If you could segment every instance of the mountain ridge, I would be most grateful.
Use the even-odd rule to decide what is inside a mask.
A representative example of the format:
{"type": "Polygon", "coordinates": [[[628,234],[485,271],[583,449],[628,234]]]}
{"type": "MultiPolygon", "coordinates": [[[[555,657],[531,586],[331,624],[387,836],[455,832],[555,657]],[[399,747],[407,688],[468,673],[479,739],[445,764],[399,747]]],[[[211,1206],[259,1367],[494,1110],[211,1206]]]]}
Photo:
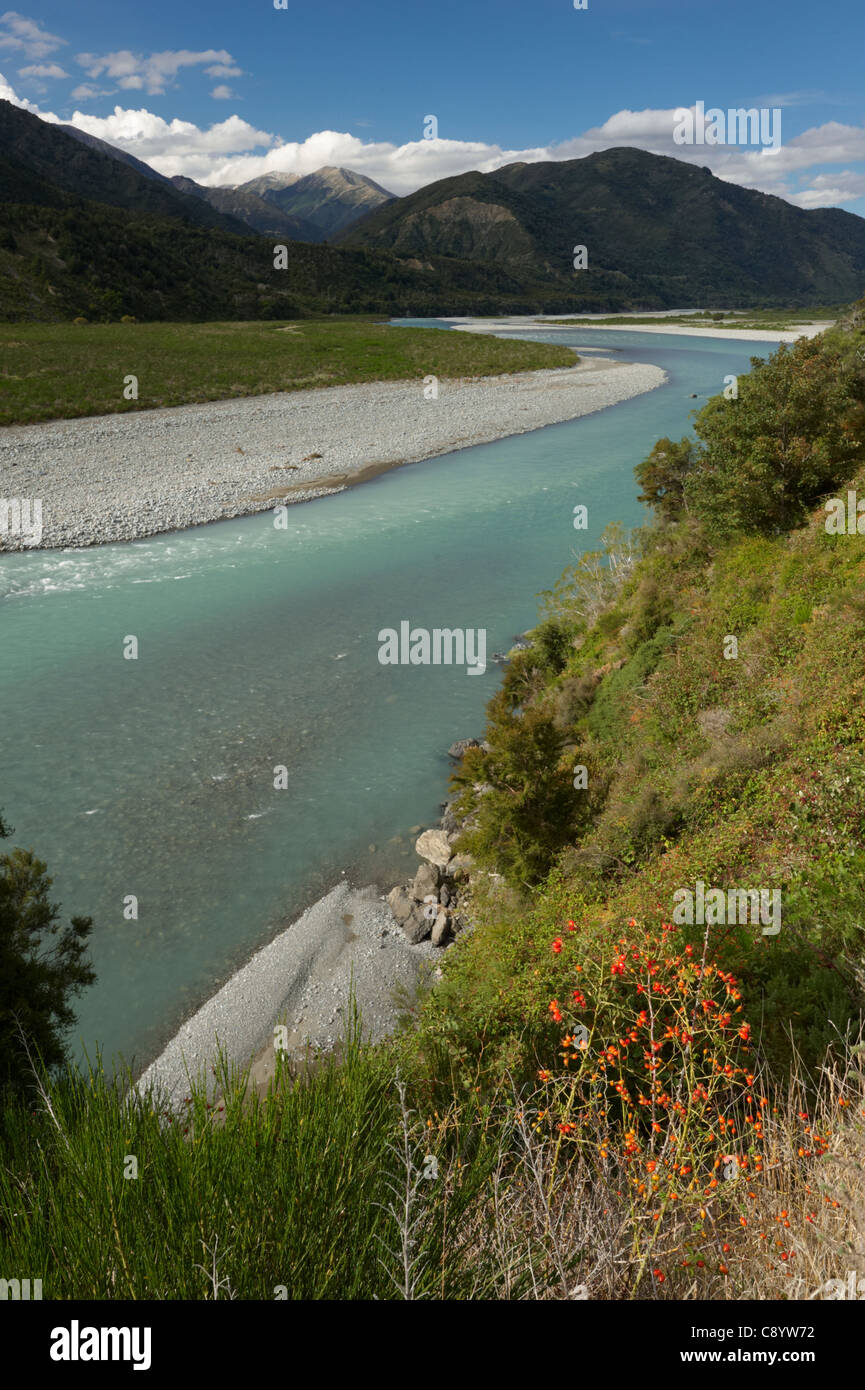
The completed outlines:
{"type": "Polygon", "coordinates": [[[733,308],[766,301],[837,302],[857,299],[865,282],[865,220],[840,209],[802,210],[778,197],[724,182],[699,165],[621,146],[576,160],[512,164],[488,174],[475,171],[441,180],[382,207],[338,238],[339,245],[382,249],[421,258],[432,253],[476,261],[495,255],[498,264],[524,279],[548,281],[610,289],[610,277],[620,278],[619,289],[653,300],[658,307],[725,297],[733,308]],[[588,270],[574,272],[574,251],[579,244],[588,248],[588,270]]]}

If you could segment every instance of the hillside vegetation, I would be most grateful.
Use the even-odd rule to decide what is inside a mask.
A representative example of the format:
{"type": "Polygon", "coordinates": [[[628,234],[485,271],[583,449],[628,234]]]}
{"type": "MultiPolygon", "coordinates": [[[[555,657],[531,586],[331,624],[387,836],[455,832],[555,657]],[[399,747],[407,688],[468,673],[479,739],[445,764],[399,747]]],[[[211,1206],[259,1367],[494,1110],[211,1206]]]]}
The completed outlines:
{"type": "Polygon", "coordinates": [[[586,311],[634,307],[659,308],[715,302],[734,307],[848,302],[860,293],[865,273],[865,220],[839,209],[802,210],[781,199],[717,179],[707,168],[632,148],[615,148],[575,160],[512,164],[490,173],[473,172],[441,180],[382,207],[343,235],[341,245],[389,250],[401,255],[424,257],[433,252],[486,264],[492,257],[505,272],[532,286],[559,286],[582,298],[586,311]],[[574,247],[586,247],[588,268],[574,272],[574,247]]]}
{"type": "Polygon", "coordinates": [[[410,1003],[402,1035],[373,1050],[348,1037],[344,1060],[284,1082],[263,1104],[242,1101],[243,1081],[226,1077],[217,1118],[194,1087],[179,1120],[147,1097],[127,1109],[99,1071],[81,1084],[62,1078],[33,1105],[9,1100],[0,1141],[0,1253],[4,1266],[42,1275],[53,1296],[272,1297],[277,1283],[292,1297],[707,1299],[831,1297],[828,1281],[865,1276],[865,1075],[861,1069],[865,890],[865,532],[827,530],[827,499],[865,495],[865,301],[834,331],[780,350],[739,380],[738,399],[713,398],[697,416],[695,438],[658,441],[637,473],[654,521],[633,536],[611,527],[602,552],[583,556],[549,591],[529,648],[513,655],[485,728],[490,749],[469,749],[456,779],[471,874],[472,930],[444,955],[442,981],[410,1003]],[[772,916],[688,922],[680,894],[698,887],[781,894],[772,916]],[[147,1181],[122,1182],[122,1154],[140,1152],[147,1181]]]}
{"type": "Polygon", "coordinates": [[[103,323],[131,315],[142,321],[268,320],[351,313],[420,316],[594,312],[649,309],[697,303],[772,307],[848,303],[865,277],[865,220],[838,209],[802,210],[773,197],[724,182],[686,162],[630,149],[614,149],[579,160],[510,165],[489,175],[473,172],[430,185],[400,200],[352,171],[325,168],[302,178],[265,176],[237,189],[207,189],[181,177],[170,181],[123,152],[0,100],[0,322],[57,322],[79,317],[103,323]],[[588,269],[574,269],[576,246],[586,247],[588,269]],[[286,265],[275,265],[275,245],[287,245],[286,265]]]}

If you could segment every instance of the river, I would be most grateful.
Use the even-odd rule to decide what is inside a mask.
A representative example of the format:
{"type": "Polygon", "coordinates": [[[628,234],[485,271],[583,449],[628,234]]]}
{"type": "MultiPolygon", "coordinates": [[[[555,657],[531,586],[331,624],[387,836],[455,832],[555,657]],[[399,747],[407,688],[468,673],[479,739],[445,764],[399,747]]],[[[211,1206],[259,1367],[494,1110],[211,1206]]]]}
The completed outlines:
{"type": "Polygon", "coordinates": [[[502,651],[537,618],[537,596],[614,519],[633,527],[644,519],[632,471],[659,436],[687,433],[690,411],[774,345],[583,329],[565,333],[536,330],[530,336],[662,366],[670,376],[666,386],[591,416],[394,470],[352,490],[291,508],[287,530],[275,530],[269,513],[129,543],[69,551],[24,552],[0,557],[0,715],[4,734],[0,808],[15,830],[12,843],[31,847],[47,862],[64,915],[93,915],[90,955],[99,979],[78,1001],[73,1049],[147,1063],[188,1015],[243,962],[346,873],[353,882],[393,882],[415,866],[410,826],[433,823],[447,791],[449,743],[482,729],[484,707],[501,679],[498,665],[471,679],[462,667],[381,666],[376,634],[408,618],[416,627],[486,628],[489,652],[502,651]],[[589,530],[576,533],[571,518],[577,502],[588,506],[589,530]],[[274,767],[288,768],[288,788],[274,789],[274,767]],[[123,659],[128,636],[138,638],[138,660],[123,659]]]}

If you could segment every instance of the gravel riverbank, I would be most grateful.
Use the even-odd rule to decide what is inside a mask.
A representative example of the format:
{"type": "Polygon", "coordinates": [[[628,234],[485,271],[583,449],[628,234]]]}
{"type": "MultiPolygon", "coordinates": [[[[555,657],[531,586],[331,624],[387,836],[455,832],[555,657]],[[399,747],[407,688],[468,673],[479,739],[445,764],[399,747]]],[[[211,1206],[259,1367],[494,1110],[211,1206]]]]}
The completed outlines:
{"type": "Polygon", "coordinates": [[[589,414],[662,385],[666,377],[659,367],[588,358],[575,367],[476,379],[440,381],[437,399],[426,399],[422,382],[377,383],[282,393],[164,409],[9,427],[0,430],[0,499],[39,499],[42,503],[41,548],[11,534],[0,536],[0,550],[83,546],[132,539],[327,495],[394,467],[589,414]]]}
{"type": "Polygon", "coordinates": [[[220,1047],[231,1064],[245,1067],[252,1061],[251,1082],[263,1091],[275,1069],[274,1026],[286,1027],[285,1050],[293,1061],[301,1062],[310,1047],[313,1052],[330,1052],[345,1034],[352,988],[361,1014],[363,1036],[377,1042],[396,1026],[399,1010],[393,993],[401,989],[410,995],[424,965],[434,970],[440,952],[428,941],[412,946],[375,886],[353,889],[347,881],[338,884],[244,966],[185,1023],[157,1059],[140,1076],[138,1087],[157,1086],[174,1105],[188,1092],[187,1076],[207,1082],[210,1095],[216,1087],[210,1069],[220,1047]]]}

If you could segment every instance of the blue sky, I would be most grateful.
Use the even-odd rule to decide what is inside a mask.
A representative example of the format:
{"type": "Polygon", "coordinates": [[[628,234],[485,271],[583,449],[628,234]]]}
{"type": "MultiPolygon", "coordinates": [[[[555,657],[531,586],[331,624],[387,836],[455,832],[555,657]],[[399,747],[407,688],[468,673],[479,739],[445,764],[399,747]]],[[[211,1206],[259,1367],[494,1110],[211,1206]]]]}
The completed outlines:
{"type": "Polygon", "coordinates": [[[570,0],[433,0],[426,4],[394,0],[291,0],[278,11],[270,0],[117,3],[83,0],[76,6],[40,0],[37,8],[6,12],[0,19],[1,93],[44,116],[73,122],[145,159],[165,173],[183,173],[207,183],[233,183],[266,171],[306,172],[325,163],[339,163],[368,174],[398,193],[467,168],[491,168],[517,158],[571,158],[614,144],[631,144],[707,164],[722,177],[789,197],[803,207],[837,205],[865,215],[865,10],[861,0],[725,0],[592,0],[579,12],[570,0]],[[708,108],[777,107],[782,110],[782,147],[773,151],[740,145],[676,146],[672,140],[673,112],[700,101],[708,108]],[[438,117],[438,139],[423,140],[424,116],[438,117]]]}

